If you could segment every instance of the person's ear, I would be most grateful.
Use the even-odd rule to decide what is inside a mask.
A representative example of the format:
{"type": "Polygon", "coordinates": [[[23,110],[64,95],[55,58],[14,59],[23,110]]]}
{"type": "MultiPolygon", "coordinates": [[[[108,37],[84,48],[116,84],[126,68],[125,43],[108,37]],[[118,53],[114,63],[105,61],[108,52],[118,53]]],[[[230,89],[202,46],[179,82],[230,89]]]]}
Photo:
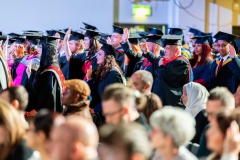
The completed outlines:
{"type": "Polygon", "coordinates": [[[19,101],[15,99],[12,101],[12,105],[13,105],[15,109],[19,110],[19,101]]]}
{"type": "Polygon", "coordinates": [[[146,90],[150,88],[150,84],[148,82],[145,87],[145,91],[146,90]]]}
{"type": "Polygon", "coordinates": [[[124,114],[128,114],[129,112],[129,111],[128,107],[123,107],[123,110],[124,114]]]}
{"type": "Polygon", "coordinates": [[[131,160],[146,160],[146,158],[144,157],[145,156],[139,153],[136,153],[131,156],[131,160]]]}
{"type": "Polygon", "coordinates": [[[79,99],[80,95],[79,94],[75,94],[74,99],[74,100],[76,103],[79,99]]]}
{"type": "Polygon", "coordinates": [[[40,131],[37,132],[38,136],[38,138],[39,142],[43,142],[46,141],[47,137],[46,139],[46,136],[44,132],[40,130],[40,131]]]}

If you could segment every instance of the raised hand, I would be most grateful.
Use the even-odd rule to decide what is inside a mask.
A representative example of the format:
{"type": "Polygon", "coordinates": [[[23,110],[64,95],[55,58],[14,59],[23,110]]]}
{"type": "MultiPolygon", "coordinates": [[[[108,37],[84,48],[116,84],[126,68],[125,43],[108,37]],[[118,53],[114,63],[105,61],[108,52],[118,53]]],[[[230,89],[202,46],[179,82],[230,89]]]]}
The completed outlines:
{"type": "Polygon", "coordinates": [[[112,45],[111,42],[111,38],[109,37],[107,39],[106,38],[107,44],[112,45]]]}
{"type": "Polygon", "coordinates": [[[126,28],[124,28],[123,31],[122,40],[124,43],[128,41],[130,33],[130,31],[126,28]]]}
{"type": "Polygon", "coordinates": [[[140,47],[141,49],[144,53],[145,54],[149,52],[147,44],[147,42],[142,42],[141,44],[140,42],[140,47]]]}
{"type": "MultiPolygon", "coordinates": [[[[68,41],[70,37],[71,33],[71,29],[69,28],[66,33],[64,39],[64,41],[68,41]]],[[[60,35],[59,34],[59,36],[60,36],[60,35]]]]}
{"type": "Polygon", "coordinates": [[[236,52],[234,47],[230,44],[228,45],[229,49],[229,55],[232,59],[233,58],[236,56],[236,52]]]}
{"type": "Polygon", "coordinates": [[[164,64],[163,59],[164,58],[161,58],[158,63],[159,67],[160,66],[164,64]]]}

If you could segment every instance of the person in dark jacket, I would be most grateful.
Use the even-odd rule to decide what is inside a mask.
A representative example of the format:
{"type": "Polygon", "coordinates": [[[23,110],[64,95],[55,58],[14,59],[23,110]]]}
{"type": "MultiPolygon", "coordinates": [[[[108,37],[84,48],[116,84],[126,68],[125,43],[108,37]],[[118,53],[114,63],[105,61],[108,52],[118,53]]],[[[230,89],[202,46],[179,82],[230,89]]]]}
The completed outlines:
{"type": "Polygon", "coordinates": [[[233,94],[236,92],[238,85],[240,81],[240,60],[237,56],[234,47],[229,43],[233,40],[238,36],[234,35],[219,31],[219,32],[213,37],[218,39],[217,44],[218,42],[219,47],[218,49],[220,56],[220,57],[214,60],[211,66],[210,76],[210,80],[209,89],[212,89],[218,86],[225,87],[227,87],[232,93],[233,94]]]}
{"type": "Polygon", "coordinates": [[[92,72],[91,67],[89,71],[88,69],[87,75],[88,83],[90,87],[91,91],[92,100],[91,105],[92,110],[91,111],[92,113],[97,112],[102,112],[101,101],[101,97],[105,88],[109,85],[115,83],[123,83],[123,74],[119,66],[116,62],[114,56],[115,58],[115,51],[114,47],[108,44],[104,44],[101,48],[98,53],[97,59],[97,63],[99,66],[96,72],[96,75],[94,79],[90,78],[92,77],[92,72]]]}
{"type": "MultiPolygon", "coordinates": [[[[167,35],[162,37],[165,41],[164,40],[165,50],[164,49],[165,56],[163,57],[157,57],[151,52],[150,52],[146,43],[141,43],[141,47],[144,53],[143,55],[153,64],[154,70],[154,76],[153,93],[157,94],[163,102],[163,106],[168,105],[176,106],[184,108],[184,107],[181,101],[182,89],[184,85],[190,81],[191,66],[190,65],[188,60],[183,56],[181,56],[181,44],[182,44],[181,40],[182,36],[173,36],[167,35]]],[[[160,41],[161,39],[160,38],[155,36],[155,41],[160,41]]],[[[152,37],[149,38],[153,38],[153,35],[152,37]]]]}
{"type": "Polygon", "coordinates": [[[89,108],[90,102],[88,99],[89,96],[91,91],[87,83],[82,80],[76,79],[71,79],[73,80],[68,80],[63,83],[66,85],[66,92],[63,93],[62,103],[66,107],[63,113],[64,116],[78,115],[87,119],[92,120],[92,119],[89,108]]]}

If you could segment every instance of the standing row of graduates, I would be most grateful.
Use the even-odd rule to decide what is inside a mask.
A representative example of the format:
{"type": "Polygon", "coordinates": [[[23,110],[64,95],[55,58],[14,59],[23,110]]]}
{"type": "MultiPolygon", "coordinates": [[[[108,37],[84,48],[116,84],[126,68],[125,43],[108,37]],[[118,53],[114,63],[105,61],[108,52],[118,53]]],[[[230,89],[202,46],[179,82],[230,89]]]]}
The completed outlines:
{"type": "Polygon", "coordinates": [[[11,85],[23,85],[28,91],[30,96],[27,111],[27,116],[34,116],[40,108],[47,108],[55,111],[62,112],[64,108],[61,102],[62,93],[65,91],[64,79],[81,79],[86,81],[91,89],[91,106],[91,114],[101,113],[101,96],[106,86],[115,83],[122,83],[126,84],[126,79],[132,75],[136,70],[146,70],[152,73],[154,80],[152,92],[158,95],[161,99],[164,105],[170,105],[184,108],[181,98],[183,86],[191,81],[197,82],[204,86],[209,90],[218,86],[222,86],[226,87],[233,93],[235,93],[240,80],[240,62],[232,43],[237,36],[219,31],[214,37],[217,48],[214,54],[212,52],[212,38],[210,34],[203,33],[197,29],[189,28],[189,40],[194,48],[193,54],[190,52],[183,39],[183,31],[179,28],[169,28],[169,35],[164,35],[161,30],[149,27],[149,33],[135,33],[131,34],[127,28],[122,28],[117,26],[113,26],[113,33],[110,35],[99,32],[95,26],[84,23],[85,26],[82,33],[70,29],[56,30],[46,30],[47,36],[42,32],[38,31],[24,31],[22,35],[12,33],[7,36],[1,35],[0,40],[2,40],[0,66],[0,74],[5,76],[0,76],[0,91],[11,85]],[[12,65],[10,65],[11,56],[15,58],[12,65]],[[9,67],[11,67],[12,74],[10,77],[10,72],[9,67]],[[24,53],[19,58],[19,52],[24,53]],[[13,78],[13,83],[9,83],[11,78],[13,78]]]}

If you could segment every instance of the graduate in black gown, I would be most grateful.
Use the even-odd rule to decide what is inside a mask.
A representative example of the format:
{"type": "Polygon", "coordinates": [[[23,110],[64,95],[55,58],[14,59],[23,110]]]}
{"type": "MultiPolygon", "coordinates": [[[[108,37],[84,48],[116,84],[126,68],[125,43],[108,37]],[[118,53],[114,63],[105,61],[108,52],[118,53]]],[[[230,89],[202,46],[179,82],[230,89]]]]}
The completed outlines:
{"type": "MultiPolygon", "coordinates": [[[[159,29],[152,27],[148,27],[149,32],[148,35],[149,36],[160,36],[164,35],[164,34],[161,29],[159,29]]],[[[164,48],[163,48],[161,43],[159,44],[160,46],[160,56],[164,56],[164,48]]]]}
{"type": "Polygon", "coordinates": [[[92,101],[90,107],[92,108],[91,113],[102,112],[101,101],[101,97],[105,88],[106,87],[111,84],[116,83],[124,83],[123,74],[119,66],[116,62],[115,57],[116,52],[113,46],[107,44],[103,44],[103,45],[99,51],[97,58],[98,67],[95,78],[93,80],[92,77],[92,72],[90,69],[87,74],[88,82],[89,85],[91,90],[92,101]]]}
{"type": "Polygon", "coordinates": [[[153,65],[155,65],[154,80],[153,89],[153,93],[157,94],[161,99],[163,103],[163,105],[169,105],[181,107],[183,108],[184,107],[181,101],[182,90],[184,85],[190,81],[190,73],[191,67],[189,62],[188,59],[181,55],[181,50],[180,48],[182,44],[181,39],[183,38],[180,36],[175,36],[165,35],[161,38],[165,40],[164,41],[165,51],[164,49],[165,56],[163,57],[157,57],[149,51],[149,50],[146,43],[142,43],[141,46],[142,51],[143,50],[144,54],[143,54],[148,60],[152,62],[153,65]]]}
{"type": "Polygon", "coordinates": [[[32,106],[28,106],[28,110],[32,110],[26,115],[29,116],[34,116],[40,109],[45,108],[55,112],[62,112],[63,110],[62,99],[62,94],[65,90],[65,86],[63,83],[64,79],[65,80],[58,63],[58,59],[56,50],[57,44],[56,37],[44,37],[44,43],[42,46],[42,53],[40,67],[37,72],[34,87],[33,95],[32,99],[30,99],[32,106]]]}
{"type": "Polygon", "coordinates": [[[208,87],[208,83],[210,79],[210,73],[212,62],[211,52],[211,48],[208,41],[208,36],[196,36],[192,38],[197,40],[195,40],[194,50],[194,54],[193,58],[189,60],[193,71],[194,81],[195,82],[199,83],[204,86],[207,87],[208,87]]]}
{"type": "MultiPolygon", "coordinates": [[[[65,77],[65,79],[71,79],[76,78],[76,74],[78,74],[78,72],[71,71],[75,69],[73,68],[77,68],[81,67],[80,64],[74,62],[75,59],[71,61],[71,58],[76,57],[84,53],[84,47],[83,43],[84,35],[80,33],[75,31],[70,31],[72,30],[68,29],[65,35],[63,42],[64,48],[63,55],[60,54],[59,59],[62,71],[65,77]]],[[[61,44],[61,39],[60,42],[61,44]]]]}
{"type": "Polygon", "coordinates": [[[218,50],[220,55],[220,57],[215,59],[212,64],[211,69],[210,76],[210,84],[209,89],[212,89],[218,86],[226,87],[234,94],[239,84],[240,78],[240,60],[237,56],[234,47],[229,43],[233,40],[238,36],[234,35],[219,31],[219,32],[213,37],[217,39],[218,46],[218,50]]]}
{"type": "Polygon", "coordinates": [[[87,69],[88,71],[91,65],[92,67],[93,72],[93,76],[94,76],[98,66],[96,58],[98,50],[101,48],[99,41],[101,37],[99,33],[99,32],[83,28],[87,31],[86,32],[84,38],[84,43],[85,49],[84,53],[75,55],[71,57],[70,62],[70,70],[69,68],[70,79],[81,79],[86,81],[86,75],[87,69]]]}

